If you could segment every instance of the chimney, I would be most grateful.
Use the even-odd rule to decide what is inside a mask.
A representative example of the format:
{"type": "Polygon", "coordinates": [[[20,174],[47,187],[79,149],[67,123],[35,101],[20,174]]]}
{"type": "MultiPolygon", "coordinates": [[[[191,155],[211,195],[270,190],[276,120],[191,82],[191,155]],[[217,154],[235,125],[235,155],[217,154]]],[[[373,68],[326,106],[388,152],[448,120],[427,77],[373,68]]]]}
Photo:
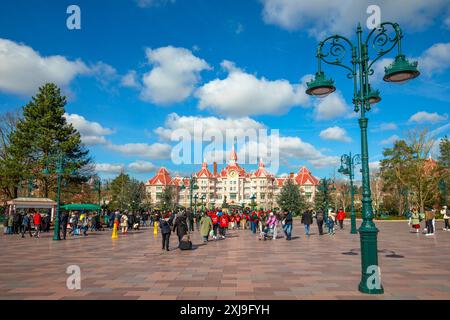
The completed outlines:
{"type": "Polygon", "coordinates": [[[290,180],[291,179],[294,179],[294,175],[295,175],[292,171],[289,175],[290,180]]]}
{"type": "Polygon", "coordinates": [[[217,162],[214,162],[213,165],[213,173],[215,177],[217,174],[217,162]]]}

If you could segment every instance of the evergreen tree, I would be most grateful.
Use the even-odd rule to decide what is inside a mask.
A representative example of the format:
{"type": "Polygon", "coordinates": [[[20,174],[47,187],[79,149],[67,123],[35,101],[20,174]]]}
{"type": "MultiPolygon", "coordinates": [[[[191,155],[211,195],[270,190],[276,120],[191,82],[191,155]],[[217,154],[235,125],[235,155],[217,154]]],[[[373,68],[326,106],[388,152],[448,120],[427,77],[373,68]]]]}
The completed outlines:
{"type": "Polygon", "coordinates": [[[174,193],[173,189],[169,186],[166,186],[164,189],[163,193],[161,195],[161,206],[163,210],[166,210],[173,209],[174,205],[174,193]]]}
{"type": "Polygon", "coordinates": [[[298,215],[302,213],[306,206],[306,201],[304,197],[300,192],[299,186],[291,179],[288,179],[282,188],[278,196],[277,201],[281,208],[283,210],[292,212],[294,215],[298,215]]]}
{"type": "Polygon", "coordinates": [[[129,202],[128,201],[127,190],[131,180],[129,176],[123,172],[110,182],[110,191],[111,201],[109,205],[111,209],[118,210],[125,210],[128,206],[129,202]]]}
{"type": "Polygon", "coordinates": [[[6,162],[7,169],[17,180],[32,179],[37,179],[43,196],[48,197],[50,191],[56,191],[56,178],[42,175],[41,170],[47,166],[51,172],[56,172],[56,161],[60,153],[64,156],[64,171],[67,179],[73,171],[87,167],[92,161],[81,142],[80,133],[69,124],[64,116],[65,112],[66,97],[62,96],[59,88],[54,84],[45,84],[23,109],[23,117],[18,121],[16,130],[10,136],[9,156],[6,162]]]}

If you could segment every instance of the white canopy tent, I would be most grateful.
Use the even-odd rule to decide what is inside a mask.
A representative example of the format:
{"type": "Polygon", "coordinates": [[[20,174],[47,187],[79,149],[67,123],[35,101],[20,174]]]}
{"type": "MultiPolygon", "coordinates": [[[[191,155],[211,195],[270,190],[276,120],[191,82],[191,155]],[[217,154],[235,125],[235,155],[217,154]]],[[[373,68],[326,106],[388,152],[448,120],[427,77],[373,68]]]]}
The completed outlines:
{"type": "Polygon", "coordinates": [[[51,219],[53,220],[54,215],[56,208],[57,203],[51,199],[45,198],[30,198],[22,197],[11,200],[7,202],[8,206],[8,215],[18,209],[32,209],[30,208],[39,209],[51,209],[51,219]]]}

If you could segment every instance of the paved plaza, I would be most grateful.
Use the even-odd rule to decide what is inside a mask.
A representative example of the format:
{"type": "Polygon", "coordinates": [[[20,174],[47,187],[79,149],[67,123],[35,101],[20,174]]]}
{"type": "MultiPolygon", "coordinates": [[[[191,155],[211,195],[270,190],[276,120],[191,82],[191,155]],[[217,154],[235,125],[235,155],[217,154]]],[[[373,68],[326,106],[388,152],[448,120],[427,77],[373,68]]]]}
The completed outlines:
{"type": "Polygon", "coordinates": [[[347,230],[337,232],[335,236],[318,236],[315,224],[311,238],[306,238],[302,224],[295,220],[292,242],[279,237],[276,241],[260,241],[247,230],[229,231],[229,239],[203,244],[197,231],[193,235],[194,251],[181,251],[176,248],[177,242],[176,235],[171,236],[171,252],[161,251],[161,236],[154,237],[152,229],[147,229],[121,236],[113,241],[109,231],[93,233],[85,238],[72,238],[59,242],[52,241],[49,233],[39,239],[29,238],[22,239],[18,236],[0,236],[1,251],[0,272],[0,299],[242,299],[450,299],[450,232],[442,231],[442,222],[437,222],[438,231],[435,236],[427,237],[423,234],[412,234],[406,222],[377,222],[379,233],[379,257],[385,294],[372,296],[359,293],[357,289],[360,278],[359,235],[349,235],[349,221],[345,221],[347,230]],[[68,290],[66,284],[66,267],[77,264],[81,269],[81,290],[68,290]]]}

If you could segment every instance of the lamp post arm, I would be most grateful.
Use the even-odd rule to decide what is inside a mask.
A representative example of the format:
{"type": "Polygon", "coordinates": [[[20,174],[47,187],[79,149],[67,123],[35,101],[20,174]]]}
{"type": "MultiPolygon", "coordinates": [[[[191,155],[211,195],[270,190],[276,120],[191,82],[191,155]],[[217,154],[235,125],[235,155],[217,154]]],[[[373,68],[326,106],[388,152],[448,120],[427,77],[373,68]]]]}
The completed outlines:
{"type": "Polygon", "coordinates": [[[369,34],[366,39],[365,44],[367,48],[371,45],[371,46],[376,53],[376,57],[368,64],[369,75],[372,75],[374,72],[372,68],[373,64],[381,58],[393,50],[397,46],[399,55],[403,54],[402,53],[401,40],[403,36],[400,26],[396,23],[388,22],[383,22],[380,27],[372,30],[369,34]],[[388,34],[390,30],[388,29],[392,29],[396,33],[391,36],[388,34]]]}
{"type": "Polygon", "coordinates": [[[352,78],[355,74],[355,64],[353,58],[356,52],[355,48],[352,42],[347,38],[343,36],[337,35],[333,35],[320,42],[318,46],[317,54],[317,58],[322,61],[328,64],[343,67],[351,72],[346,77],[352,78]],[[341,42],[347,43],[350,48],[351,54],[352,52],[351,67],[343,63],[347,55],[347,51],[346,47],[341,42]]]}

